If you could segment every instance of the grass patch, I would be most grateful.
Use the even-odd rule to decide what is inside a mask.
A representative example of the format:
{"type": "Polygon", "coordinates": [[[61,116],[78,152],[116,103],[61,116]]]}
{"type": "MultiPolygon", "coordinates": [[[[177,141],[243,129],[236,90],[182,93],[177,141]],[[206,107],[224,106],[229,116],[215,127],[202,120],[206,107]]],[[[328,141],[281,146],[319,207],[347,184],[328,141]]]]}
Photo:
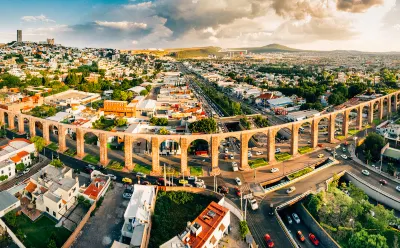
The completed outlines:
{"type": "Polygon", "coordinates": [[[98,164],[100,160],[100,157],[98,156],[94,156],[89,154],[87,155],[83,158],[83,162],[84,161],[94,164],[98,164]]]}
{"type": "Polygon", "coordinates": [[[304,146],[306,147],[302,147],[298,149],[298,152],[301,154],[305,154],[310,152],[314,150],[310,147],[308,146],[304,146]]]}
{"type": "Polygon", "coordinates": [[[169,192],[159,191],[157,198],[153,219],[153,223],[151,231],[151,236],[148,248],[157,248],[164,243],[183,231],[184,231],[187,225],[187,221],[192,221],[213,201],[217,201],[217,199],[211,196],[202,195],[179,191],[175,192],[169,192]]]}
{"type": "Polygon", "coordinates": [[[143,173],[147,175],[149,175],[151,171],[151,166],[147,165],[136,164],[133,170],[133,172],[139,172],[143,173]]]}
{"type": "Polygon", "coordinates": [[[76,151],[77,150],[72,149],[68,149],[68,150],[64,152],[64,154],[69,156],[73,157],[77,154],[76,151]]]}
{"type": "Polygon", "coordinates": [[[52,150],[57,151],[59,147],[58,146],[56,143],[51,143],[46,147],[52,150]]]}
{"type": "Polygon", "coordinates": [[[288,160],[293,156],[286,152],[284,153],[275,154],[275,157],[278,162],[280,162],[288,160]]]}
{"type": "Polygon", "coordinates": [[[201,166],[190,166],[190,174],[191,176],[195,176],[200,177],[198,176],[203,176],[203,170],[201,166]]]}
{"type": "Polygon", "coordinates": [[[55,221],[44,215],[34,222],[33,222],[23,214],[16,217],[16,226],[12,227],[7,223],[8,226],[12,229],[14,233],[22,232],[22,234],[26,236],[22,241],[26,247],[46,247],[52,237],[54,239],[57,245],[57,247],[61,247],[71,234],[70,231],[63,227],[55,227],[56,223],[55,221]]]}
{"type": "Polygon", "coordinates": [[[377,119],[374,119],[373,122],[374,125],[376,126],[380,124],[381,120],[377,119]]]}
{"type": "Polygon", "coordinates": [[[350,129],[348,132],[349,135],[353,136],[356,135],[359,131],[360,133],[360,130],[354,129],[350,129]]]}
{"type": "Polygon", "coordinates": [[[337,137],[336,135],[336,139],[342,141],[346,139],[346,137],[342,135],[338,135],[337,137]]]}
{"type": "Polygon", "coordinates": [[[108,168],[110,169],[119,171],[123,169],[125,167],[119,162],[115,161],[111,161],[107,167],[108,168]]]}
{"type": "Polygon", "coordinates": [[[291,181],[292,180],[296,178],[300,177],[313,171],[315,169],[308,167],[304,169],[289,175],[288,177],[291,181]]]}
{"type": "Polygon", "coordinates": [[[266,162],[265,159],[261,158],[260,158],[257,159],[249,161],[249,166],[253,169],[265,166],[269,165],[268,164],[267,160],[266,162]]]}

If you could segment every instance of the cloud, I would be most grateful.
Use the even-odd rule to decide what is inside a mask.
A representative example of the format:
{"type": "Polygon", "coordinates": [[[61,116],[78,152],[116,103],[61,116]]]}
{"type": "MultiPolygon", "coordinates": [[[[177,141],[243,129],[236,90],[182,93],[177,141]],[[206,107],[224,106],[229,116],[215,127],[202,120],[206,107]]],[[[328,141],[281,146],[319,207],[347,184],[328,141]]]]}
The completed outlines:
{"type": "Polygon", "coordinates": [[[376,6],[382,5],[384,2],[384,0],[337,0],[337,9],[342,11],[356,13],[361,13],[366,11],[370,8],[376,6]]]}
{"type": "Polygon", "coordinates": [[[145,29],[147,28],[147,24],[145,23],[141,23],[124,21],[118,22],[100,21],[95,21],[96,24],[100,26],[105,27],[111,28],[124,30],[141,29],[145,29]]]}
{"type": "Polygon", "coordinates": [[[136,4],[132,4],[124,5],[124,8],[127,9],[144,9],[152,7],[152,2],[150,1],[146,2],[144,2],[136,4]]]}
{"type": "Polygon", "coordinates": [[[38,16],[25,16],[21,17],[21,21],[22,20],[25,22],[35,22],[39,21],[44,22],[55,22],[55,21],[50,19],[45,16],[45,15],[42,14],[38,16]]]}

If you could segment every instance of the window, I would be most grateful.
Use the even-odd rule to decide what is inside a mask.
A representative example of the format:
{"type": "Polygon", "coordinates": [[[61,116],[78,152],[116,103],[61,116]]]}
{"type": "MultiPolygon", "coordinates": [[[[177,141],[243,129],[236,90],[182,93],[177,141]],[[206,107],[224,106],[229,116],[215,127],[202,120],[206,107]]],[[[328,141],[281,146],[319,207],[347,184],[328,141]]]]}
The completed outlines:
{"type": "Polygon", "coordinates": [[[9,171],[11,171],[11,167],[8,167],[9,171]]]}
{"type": "Polygon", "coordinates": [[[11,174],[13,173],[9,172],[9,176],[11,176],[11,174]]]}
{"type": "Polygon", "coordinates": [[[49,212],[49,208],[47,207],[46,206],[46,211],[49,212]]]}
{"type": "Polygon", "coordinates": [[[2,169],[1,174],[4,174],[4,171],[2,169]]]}
{"type": "Polygon", "coordinates": [[[69,194],[69,197],[71,197],[71,191],[69,194]]]}
{"type": "Polygon", "coordinates": [[[72,192],[75,192],[76,188],[74,187],[72,190],[72,192]]]}
{"type": "Polygon", "coordinates": [[[53,210],[53,216],[56,217],[56,214],[53,210]]]}
{"type": "Polygon", "coordinates": [[[61,207],[61,202],[59,205],[59,210],[61,207]]]}

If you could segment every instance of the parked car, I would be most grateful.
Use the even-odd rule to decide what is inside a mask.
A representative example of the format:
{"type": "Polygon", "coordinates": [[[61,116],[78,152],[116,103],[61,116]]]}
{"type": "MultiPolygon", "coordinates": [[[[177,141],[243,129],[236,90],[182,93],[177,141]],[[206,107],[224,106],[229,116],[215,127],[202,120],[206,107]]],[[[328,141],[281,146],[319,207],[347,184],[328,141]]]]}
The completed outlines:
{"type": "Polygon", "coordinates": [[[28,172],[32,169],[30,168],[26,168],[23,172],[23,174],[25,174],[30,173],[28,172]]]}
{"type": "Polygon", "coordinates": [[[258,151],[257,150],[256,155],[262,155],[264,153],[262,151],[258,151]]]}
{"type": "Polygon", "coordinates": [[[367,176],[371,175],[369,174],[371,173],[367,170],[362,170],[362,174],[366,175],[367,176]]]}
{"type": "Polygon", "coordinates": [[[318,158],[323,158],[324,157],[324,153],[323,155],[322,153],[318,155],[318,158]]]}
{"type": "Polygon", "coordinates": [[[126,199],[130,199],[132,197],[132,193],[123,193],[123,198],[126,199]]]}
{"type": "Polygon", "coordinates": [[[269,234],[265,234],[264,238],[267,244],[267,245],[269,248],[274,247],[274,243],[271,238],[269,234]]]}
{"type": "Polygon", "coordinates": [[[252,156],[252,154],[250,150],[248,153],[248,158],[251,158],[252,156]]]}
{"type": "Polygon", "coordinates": [[[94,165],[88,164],[87,167],[93,170],[96,170],[96,167],[94,165]]]}
{"type": "Polygon", "coordinates": [[[347,155],[343,154],[340,156],[344,159],[348,159],[347,155]]]}
{"type": "Polygon", "coordinates": [[[241,196],[241,192],[239,188],[237,187],[233,188],[235,189],[235,194],[240,197],[241,196]]]}
{"type": "Polygon", "coordinates": [[[292,216],[295,222],[298,224],[300,223],[300,219],[296,213],[292,213],[292,216]]]}
{"type": "Polygon", "coordinates": [[[229,191],[228,187],[220,185],[217,187],[217,191],[221,193],[221,194],[225,194],[229,193],[229,191]]]}
{"type": "Polygon", "coordinates": [[[257,210],[259,207],[257,202],[256,199],[252,198],[251,200],[250,198],[250,202],[249,200],[252,210],[257,210]]]}
{"type": "Polygon", "coordinates": [[[280,153],[281,151],[281,149],[280,148],[276,148],[275,153],[280,153]]]}
{"type": "Polygon", "coordinates": [[[136,175],[136,177],[145,178],[147,177],[147,175],[141,172],[137,172],[136,175]]]}
{"type": "Polygon", "coordinates": [[[346,152],[346,148],[344,147],[342,147],[342,151],[345,152],[346,152]]]}
{"type": "Polygon", "coordinates": [[[286,190],[286,193],[289,194],[295,191],[297,189],[293,186],[289,188],[286,190]]]}
{"type": "Polygon", "coordinates": [[[396,186],[396,190],[400,192],[400,186],[396,186]]]}
{"type": "Polygon", "coordinates": [[[280,170],[277,168],[273,168],[269,171],[272,173],[278,172],[280,170]]]}
{"type": "Polygon", "coordinates": [[[197,183],[201,184],[205,184],[205,183],[203,179],[196,179],[194,183],[196,184],[197,183]]]}
{"type": "Polygon", "coordinates": [[[386,185],[387,183],[387,181],[383,179],[379,180],[379,183],[382,185],[386,185]]]}
{"type": "Polygon", "coordinates": [[[126,177],[122,179],[122,182],[128,184],[132,184],[132,179],[126,177]]]}
{"type": "Polygon", "coordinates": [[[301,230],[297,231],[297,236],[298,238],[301,242],[305,242],[305,238],[301,231],[299,231],[301,230]]]}
{"type": "Polygon", "coordinates": [[[319,241],[314,234],[310,233],[309,236],[310,241],[315,245],[318,246],[319,245],[319,241]]]}
{"type": "Polygon", "coordinates": [[[232,165],[233,171],[238,171],[238,166],[237,162],[232,162],[232,165]]]}
{"type": "Polygon", "coordinates": [[[288,214],[287,218],[288,224],[292,224],[293,222],[290,216],[288,214]]]}
{"type": "Polygon", "coordinates": [[[112,180],[116,180],[117,178],[115,175],[111,174],[107,174],[108,177],[112,180]]]}
{"type": "Polygon", "coordinates": [[[232,153],[230,156],[231,161],[232,160],[234,159],[234,155],[232,153]]]}
{"type": "Polygon", "coordinates": [[[242,184],[241,180],[239,180],[241,179],[237,177],[236,176],[235,181],[238,186],[241,186],[242,184]]]}
{"type": "Polygon", "coordinates": [[[224,150],[227,155],[229,152],[228,148],[225,148],[224,150]]]}

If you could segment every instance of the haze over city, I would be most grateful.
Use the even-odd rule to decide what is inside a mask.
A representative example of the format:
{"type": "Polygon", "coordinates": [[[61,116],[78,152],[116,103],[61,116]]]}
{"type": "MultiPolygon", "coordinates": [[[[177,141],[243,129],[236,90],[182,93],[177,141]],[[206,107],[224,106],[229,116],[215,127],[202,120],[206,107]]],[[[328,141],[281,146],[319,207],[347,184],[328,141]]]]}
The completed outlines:
{"type": "Polygon", "coordinates": [[[35,41],[44,40],[49,37],[54,37],[58,43],[69,46],[86,47],[107,47],[121,49],[190,47],[197,46],[244,47],[262,46],[272,43],[284,44],[298,49],[321,50],[331,50],[400,51],[400,0],[307,0],[303,1],[287,0],[170,0],[115,0],[61,1],[31,0],[27,1],[17,0],[15,1],[3,1],[0,19],[0,42],[6,43],[15,40],[15,29],[24,29],[24,40],[35,41]]]}

